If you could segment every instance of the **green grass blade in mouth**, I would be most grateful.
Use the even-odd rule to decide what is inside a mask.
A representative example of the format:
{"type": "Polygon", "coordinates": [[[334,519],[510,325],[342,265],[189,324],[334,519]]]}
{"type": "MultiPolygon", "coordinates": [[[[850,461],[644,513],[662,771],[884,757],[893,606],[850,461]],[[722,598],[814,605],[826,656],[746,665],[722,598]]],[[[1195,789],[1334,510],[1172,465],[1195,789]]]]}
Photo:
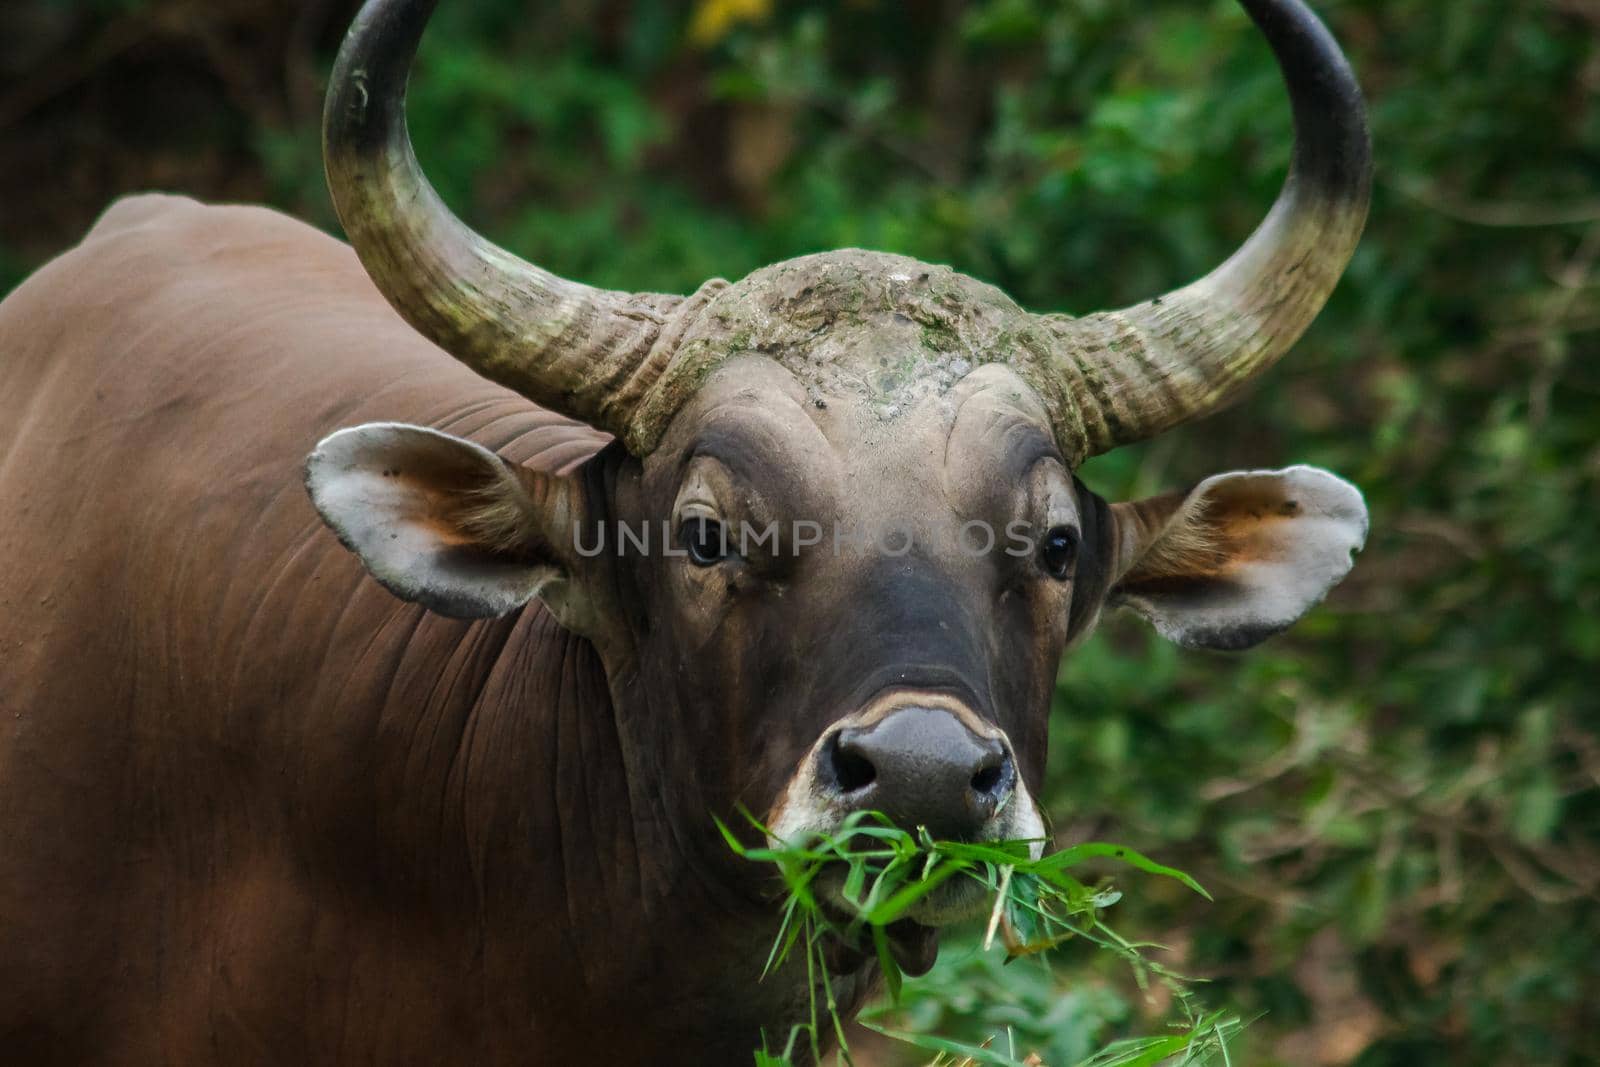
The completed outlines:
{"type": "Polygon", "coordinates": [[[1157,863],[1140,853],[1125,846],[1106,843],[1085,843],[1064,849],[1032,863],[1029,868],[1035,873],[1060,870],[1092,858],[1113,858],[1143,871],[1177,880],[1208,900],[1212,899],[1208,891],[1186,872],[1157,863]]]}
{"type": "Polygon", "coordinates": [[[875,927],[888,925],[902,918],[906,911],[931,893],[951,877],[966,870],[966,865],[958,862],[944,862],[925,869],[927,873],[899,888],[885,901],[861,916],[862,920],[875,927]]]}
{"type": "Polygon", "coordinates": [[[899,1003],[902,986],[902,974],[893,959],[888,946],[888,937],[884,927],[880,925],[874,925],[871,929],[875,949],[888,989],[891,1002],[899,1003]]]}

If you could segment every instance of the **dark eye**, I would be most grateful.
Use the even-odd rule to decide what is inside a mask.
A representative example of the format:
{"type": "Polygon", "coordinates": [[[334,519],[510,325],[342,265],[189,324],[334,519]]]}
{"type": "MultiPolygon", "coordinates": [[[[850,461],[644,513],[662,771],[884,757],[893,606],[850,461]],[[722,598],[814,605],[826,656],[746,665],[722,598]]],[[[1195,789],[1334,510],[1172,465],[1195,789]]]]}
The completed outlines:
{"type": "Polygon", "coordinates": [[[1077,555],[1078,537],[1077,531],[1070,527],[1059,526],[1049,529],[1041,543],[1040,550],[1041,565],[1056,580],[1065,580],[1070,573],[1077,555]]]}
{"type": "Polygon", "coordinates": [[[689,559],[697,566],[708,567],[720,562],[729,554],[725,527],[720,521],[702,517],[692,517],[685,520],[679,528],[680,545],[687,551],[689,559]]]}

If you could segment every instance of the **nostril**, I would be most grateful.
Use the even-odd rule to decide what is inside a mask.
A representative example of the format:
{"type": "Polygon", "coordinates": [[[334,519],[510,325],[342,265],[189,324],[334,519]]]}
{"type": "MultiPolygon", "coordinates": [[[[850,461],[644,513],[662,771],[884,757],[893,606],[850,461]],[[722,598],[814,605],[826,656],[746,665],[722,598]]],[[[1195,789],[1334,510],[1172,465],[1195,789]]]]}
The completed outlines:
{"type": "Polygon", "coordinates": [[[1011,776],[1011,765],[1009,760],[1002,755],[998,758],[988,760],[971,776],[970,785],[974,792],[984,797],[998,799],[1008,790],[1011,776]]]}
{"type": "Polygon", "coordinates": [[[876,769],[872,762],[857,750],[853,745],[841,740],[841,734],[835,734],[828,746],[828,762],[834,778],[841,792],[848,793],[854,792],[873,783],[877,775],[876,769]]]}

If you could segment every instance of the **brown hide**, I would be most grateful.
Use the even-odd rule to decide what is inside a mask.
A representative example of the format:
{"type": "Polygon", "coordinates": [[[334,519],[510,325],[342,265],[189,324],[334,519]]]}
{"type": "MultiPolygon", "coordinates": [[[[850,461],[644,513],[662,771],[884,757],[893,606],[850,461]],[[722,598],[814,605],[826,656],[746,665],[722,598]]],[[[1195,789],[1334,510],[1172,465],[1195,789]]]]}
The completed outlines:
{"type": "Polygon", "coordinates": [[[576,1063],[604,1051],[610,1063],[743,1063],[783,990],[750,996],[770,918],[738,915],[663,846],[653,783],[625,773],[604,678],[591,647],[557,627],[538,603],[507,619],[463,623],[391,598],[323,528],[299,483],[307,448],[335,428],[382,418],[438,427],[540,468],[573,468],[608,440],[477,377],[414,334],[383,302],[346,246],[268,210],[148,197],[118,203],[82,244],[46,267],[0,304],[0,917],[0,1046],[8,1063],[576,1063]],[[710,1009],[735,988],[750,1018],[710,1009]],[[716,923],[686,930],[679,914],[716,923]]]}

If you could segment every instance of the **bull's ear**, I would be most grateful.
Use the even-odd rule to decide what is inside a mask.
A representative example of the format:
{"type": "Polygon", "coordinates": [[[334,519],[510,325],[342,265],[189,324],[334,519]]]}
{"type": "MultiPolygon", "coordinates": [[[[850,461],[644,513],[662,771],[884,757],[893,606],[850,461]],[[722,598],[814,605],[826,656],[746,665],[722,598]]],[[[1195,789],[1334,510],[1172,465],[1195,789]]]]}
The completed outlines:
{"type": "Polygon", "coordinates": [[[1248,647],[1288,627],[1348,573],[1367,535],[1368,517],[1363,498],[1355,486],[1321,469],[1298,466],[1279,471],[1234,472],[1210,477],[1188,492],[1113,505],[1119,576],[1110,590],[1109,602],[1128,606],[1148,619],[1162,635],[1184,646],[1234,650],[1248,647]]]}
{"type": "Polygon", "coordinates": [[[401,424],[378,423],[342,430],[322,440],[305,462],[305,482],[313,502],[323,519],[379,582],[396,595],[452,617],[492,617],[512,612],[539,594],[548,595],[567,581],[579,494],[570,479],[516,467],[477,444],[429,429],[401,424]]]}

